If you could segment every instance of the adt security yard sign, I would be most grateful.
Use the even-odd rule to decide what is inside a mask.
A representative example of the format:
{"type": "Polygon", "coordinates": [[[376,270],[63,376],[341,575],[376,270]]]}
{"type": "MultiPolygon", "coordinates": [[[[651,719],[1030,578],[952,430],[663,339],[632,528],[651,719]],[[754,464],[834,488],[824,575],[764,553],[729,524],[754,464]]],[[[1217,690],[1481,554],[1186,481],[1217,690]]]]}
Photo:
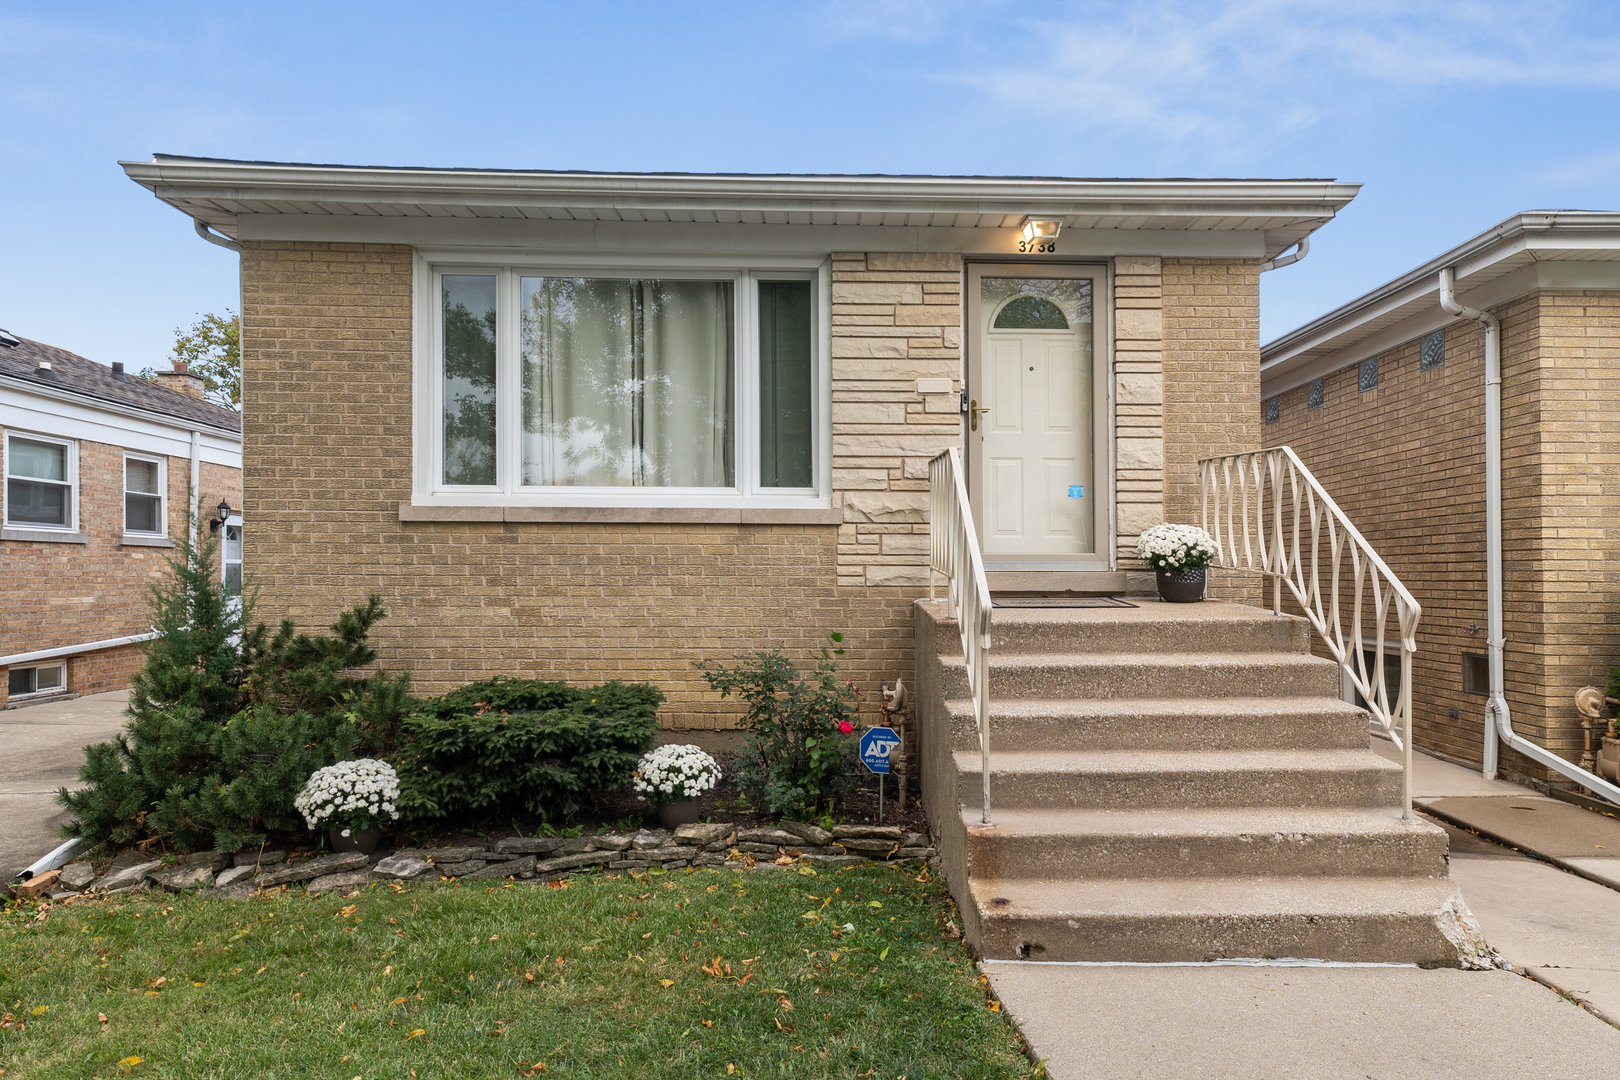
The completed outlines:
{"type": "Polygon", "coordinates": [[[874,727],[868,729],[861,737],[859,747],[861,761],[870,772],[887,775],[890,771],[889,759],[891,751],[901,745],[901,739],[892,729],[885,727],[874,727]]]}

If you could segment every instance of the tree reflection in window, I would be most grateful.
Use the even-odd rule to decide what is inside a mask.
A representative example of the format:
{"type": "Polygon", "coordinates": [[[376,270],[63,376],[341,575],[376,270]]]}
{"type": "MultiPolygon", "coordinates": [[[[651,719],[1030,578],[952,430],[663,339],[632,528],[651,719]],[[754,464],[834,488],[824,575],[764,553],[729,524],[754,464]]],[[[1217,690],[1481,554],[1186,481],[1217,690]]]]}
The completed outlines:
{"type": "Polygon", "coordinates": [[[1043,297],[1024,295],[1016,298],[1005,305],[997,315],[994,324],[994,329],[1068,330],[1069,324],[1062,311],[1055,303],[1043,297]]]}
{"type": "Polygon", "coordinates": [[[496,278],[492,275],[444,275],[443,279],[443,482],[447,485],[492,486],[496,483],[496,278]]]}

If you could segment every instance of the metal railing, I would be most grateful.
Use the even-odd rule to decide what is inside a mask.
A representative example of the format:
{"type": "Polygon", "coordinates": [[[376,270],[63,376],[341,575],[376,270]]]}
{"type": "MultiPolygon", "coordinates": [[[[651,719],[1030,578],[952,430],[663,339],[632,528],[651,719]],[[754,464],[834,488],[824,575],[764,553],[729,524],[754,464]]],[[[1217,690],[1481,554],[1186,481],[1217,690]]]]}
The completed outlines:
{"type": "Polygon", "coordinates": [[[1284,584],[1383,730],[1403,755],[1402,818],[1411,817],[1412,751],[1412,668],[1420,606],[1289,446],[1282,446],[1199,461],[1203,526],[1216,541],[1216,567],[1263,574],[1271,578],[1273,612],[1280,614],[1284,584]],[[1399,645],[1399,692],[1390,703],[1385,675],[1386,630],[1393,610],[1399,645]],[[1373,623],[1371,635],[1364,630],[1364,615],[1373,623]],[[1367,653],[1375,657],[1369,671],[1367,653]],[[1341,591],[1350,594],[1341,604],[1341,591]]]}
{"type": "Polygon", "coordinates": [[[966,487],[959,449],[952,447],[930,460],[930,600],[935,599],[934,570],[947,577],[949,606],[959,626],[968,684],[972,698],[981,751],[982,821],[989,825],[991,817],[989,754],[989,653],[991,646],[991,599],[966,487]]]}

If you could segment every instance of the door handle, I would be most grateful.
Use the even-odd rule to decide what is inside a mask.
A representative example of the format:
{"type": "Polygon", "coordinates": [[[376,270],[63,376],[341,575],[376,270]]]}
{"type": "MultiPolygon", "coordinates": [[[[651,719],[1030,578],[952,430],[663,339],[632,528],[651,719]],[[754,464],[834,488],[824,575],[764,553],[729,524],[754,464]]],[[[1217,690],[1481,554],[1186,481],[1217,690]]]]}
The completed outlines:
{"type": "Polygon", "coordinates": [[[977,404],[976,399],[972,399],[969,404],[970,426],[970,430],[977,431],[979,426],[979,420],[978,418],[980,413],[987,413],[991,411],[988,407],[980,408],[977,404]]]}

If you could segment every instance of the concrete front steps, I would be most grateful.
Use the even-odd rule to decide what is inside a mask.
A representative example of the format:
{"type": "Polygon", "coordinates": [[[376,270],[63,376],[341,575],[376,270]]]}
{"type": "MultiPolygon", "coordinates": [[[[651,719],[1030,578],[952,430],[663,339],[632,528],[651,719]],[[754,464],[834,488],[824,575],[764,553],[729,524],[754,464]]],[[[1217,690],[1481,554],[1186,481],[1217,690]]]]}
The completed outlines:
{"type": "Polygon", "coordinates": [[[916,605],[917,712],[925,801],[970,945],[986,958],[1153,962],[1286,957],[1457,967],[1485,949],[1447,873],[1445,833],[1428,822],[1399,819],[1400,769],[1367,750],[1365,713],[1339,700],[1337,666],[1310,655],[1305,622],[1234,604],[1167,605],[1144,599],[1131,609],[996,609],[992,622],[990,758],[993,825],[980,823],[981,761],[957,629],[943,602],[916,605]]]}

